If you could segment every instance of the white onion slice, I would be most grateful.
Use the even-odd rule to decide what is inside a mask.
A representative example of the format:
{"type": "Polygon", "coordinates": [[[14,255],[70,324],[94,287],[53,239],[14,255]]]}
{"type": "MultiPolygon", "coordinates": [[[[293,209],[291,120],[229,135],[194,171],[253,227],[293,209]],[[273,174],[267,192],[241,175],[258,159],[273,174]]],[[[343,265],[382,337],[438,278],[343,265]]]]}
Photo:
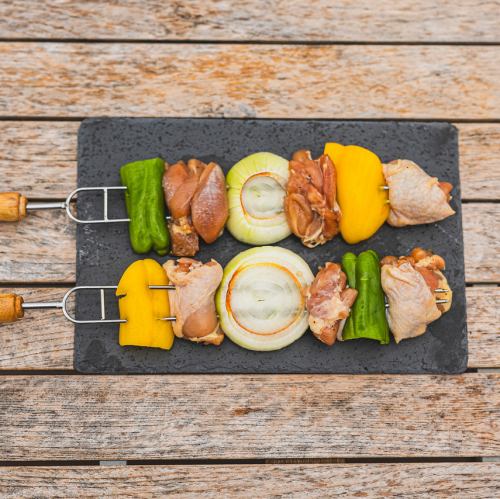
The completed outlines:
{"type": "Polygon", "coordinates": [[[283,214],[284,208],[284,204],[285,190],[281,184],[281,179],[277,176],[267,172],[253,175],[246,180],[241,192],[241,202],[244,212],[250,217],[261,220],[269,220],[278,217],[283,214]]]}
{"type": "Polygon", "coordinates": [[[261,247],[244,251],[231,260],[224,270],[224,275],[216,297],[216,303],[222,329],[231,340],[244,348],[261,351],[274,350],[284,348],[302,336],[308,327],[308,316],[305,306],[305,297],[306,287],[313,281],[314,277],[307,263],[300,257],[287,249],[276,247],[261,247]]]}
{"type": "Polygon", "coordinates": [[[270,244],[281,240],[291,234],[284,210],[284,200],[288,178],[288,161],[280,156],[266,152],[259,152],[246,157],[235,164],[227,174],[226,181],[228,186],[229,218],[226,225],[228,229],[235,238],[248,244],[259,245],[270,244]]]}

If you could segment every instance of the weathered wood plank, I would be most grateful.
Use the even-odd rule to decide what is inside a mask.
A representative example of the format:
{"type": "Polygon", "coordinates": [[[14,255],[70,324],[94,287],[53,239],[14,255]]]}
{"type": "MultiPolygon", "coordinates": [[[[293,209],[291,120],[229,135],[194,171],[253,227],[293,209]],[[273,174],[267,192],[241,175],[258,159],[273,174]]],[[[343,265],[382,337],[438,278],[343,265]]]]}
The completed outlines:
{"type": "Polygon", "coordinates": [[[251,376],[232,375],[212,376],[209,382],[203,377],[185,375],[169,376],[0,376],[0,455],[6,460],[95,459],[106,460],[155,459],[202,459],[362,457],[373,456],[494,456],[500,453],[498,414],[500,407],[500,374],[467,374],[453,377],[435,376],[251,376]]]}
{"type": "Polygon", "coordinates": [[[495,497],[500,487],[500,463],[468,463],[321,464],[162,466],[50,467],[0,467],[0,488],[7,497],[109,497],[151,497],[168,496],[217,498],[224,497],[254,498],[258,489],[258,497],[274,497],[278,496],[318,498],[329,497],[396,497],[415,498],[430,497],[434,498],[457,497],[495,497]]]}
{"type": "Polygon", "coordinates": [[[4,43],[0,45],[0,115],[25,117],[40,116],[78,117],[90,115],[196,116],[357,118],[498,119],[500,106],[498,48],[493,46],[363,46],[337,45],[326,46],[282,45],[144,44],[4,43]]]}
{"type": "Polygon", "coordinates": [[[469,353],[468,366],[474,368],[500,368],[500,336],[499,332],[500,316],[500,287],[496,286],[475,286],[466,289],[467,303],[467,318],[469,337],[469,344],[468,342],[469,353]]]}
{"type": "Polygon", "coordinates": [[[462,199],[483,200],[494,200],[500,198],[500,162],[497,154],[500,149],[500,124],[458,124],[459,136],[460,171],[461,179],[462,199]]]}
{"type": "MultiPolygon", "coordinates": [[[[73,325],[66,319],[60,310],[36,310],[26,311],[24,318],[18,322],[0,325],[0,369],[8,370],[12,369],[25,370],[46,370],[73,369],[73,325]]],[[[42,301],[60,301],[67,289],[55,288],[0,288],[0,293],[7,293],[12,292],[20,294],[27,302],[42,301]]]]}
{"type": "MultiPolygon", "coordinates": [[[[60,311],[52,310],[28,311],[24,319],[12,324],[0,325],[0,370],[34,370],[73,369],[73,325],[66,321],[60,311]]],[[[469,337],[469,355],[468,366],[472,368],[483,367],[488,368],[500,368],[500,336],[498,332],[500,301],[500,288],[496,286],[477,286],[467,289],[467,314],[469,337]]],[[[0,292],[15,292],[25,297],[26,301],[56,301],[61,299],[67,289],[55,288],[0,288],[0,292]]]]}
{"type": "Polygon", "coordinates": [[[27,218],[18,223],[2,223],[0,233],[0,282],[73,282],[75,278],[76,251],[75,246],[75,227],[73,223],[67,220],[67,216],[64,210],[51,210],[30,213],[27,218]]]}
{"type": "Polygon", "coordinates": [[[0,168],[1,190],[21,192],[29,198],[64,199],[76,186],[77,131],[80,123],[68,122],[24,122],[0,121],[0,168]]]}
{"type": "Polygon", "coordinates": [[[463,223],[464,241],[466,281],[471,282],[493,282],[498,283],[500,280],[500,267],[498,263],[498,257],[500,253],[500,204],[483,204],[469,203],[462,206],[463,214],[463,223]]]}
{"type": "MultiPolygon", "coordinates": [[[[19,191],[32,198],[65,198],[68,193],[76,187],[76,151],[77,145],[76,134],[80,123],[71,122],[0,121],[0,177],[2,181],[1,189],[19,191]]],[[[459,130],[460,160],[460,168],[463,199],[483,200],[498,199],[500,190],[500,164],[498,160],[498,151],[500,147],[500,124],[456,124],[459,130]]]]}
{"type": "Polygon", "coordinates": [[[41,38],[181,40],[248,40],[379,41],[428,41],[493,42],[498,41],[499,5],[497,1],[479,2],[468,0],[435,2],[431,0],[378,1],[376,9],[369,0],[359,0],[354,3],[348,0],[314,0],[306,3],[298,0],[277,1],[253,0],[242,2],[207,0],[201,2],[192,0],[164,2],[157,0],[129,0],[125,2],[90,1],[38,2],[34,0],[19,0],[14,3],[0,2],[0,38],[41,38]]]}
{"type": "MultiPolygon", "coordinates": [[[[67,220],[64,210],[45,211],[35,212],[19,223],[3,223],[0,227],[0,282],[27,282],[75,282],[75,230],[74,223],[67,220]]],[[[469,203],[463,205],[466,280],[470,282],[500,282],[500,271],[498,265],[498,255],[500,248],[500,205],[491,203],[469,203]]]]}

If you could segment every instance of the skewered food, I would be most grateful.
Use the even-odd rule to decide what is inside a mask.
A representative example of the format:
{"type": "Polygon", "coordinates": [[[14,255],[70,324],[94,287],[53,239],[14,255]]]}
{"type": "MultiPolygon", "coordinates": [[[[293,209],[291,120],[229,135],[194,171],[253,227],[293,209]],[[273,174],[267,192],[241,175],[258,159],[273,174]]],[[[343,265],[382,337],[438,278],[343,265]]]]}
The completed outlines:
{"type": "Polygon", "coordinates": [[[172,165],[165,164],[165,172],[163,178],[163,186],[165,194],[165,198],[171,217],[168,226],[172,242],[172,254],[179,256],[193,256],[199,251],[199,246],[198,235],[193,226],[191,218],[191,201],[198,184],[199,176],[195,163],[191,160],[187,166],[182,160],[172,165]]]}
{"type": "Polygon", "coordinates": [[[202,167],[198,160],[192,159],[187,164],[181,161],[171,165],[166,164],[163,179],[163,185],[166,201],[170,214],[173,219],[178,219],[184,217],[189,217],[191,214],[191,202],[198,185],[202,167]]]}
{"type": "Polygon", "coordinates": [[[387,192],[379,188],[385,184],[381,160],[370,150],[354,145],[345,146],[335,143],[326,143],[324,153],[328,155],[335,166],[337,177],[337,194],[342,216],[340,220],[340,231],[345,241],[350,244],[354,244],[369,238],[383,225],[389,215],[388,197],[387,192]]]}
{"type": "Polygon", "coordinates": [[[148,253],[153,248],[161,257],[169,252],[170,240],[165,221],[165,214],[162,187],[162,181],[164,166],[164,162],[160,157],[126,164],[120,168],[121,183],[127,187],[125,194],[126,206],[130,220],[129,231],[131,246],[136,253],[148,253]]]}
{"type": "Polygon", "coordinates": [[[389,305],[388,318],[391,330],[397,343],[404,339],[415,337],[425,333],[428,324],[439,318],[441,314],[435,302],[434,294],[426,284],[421,274],[407,261],[404,261],[400,264],[384,264],[382,268],[382,277],[383,287],[387,297],[389,305]]]}
{"type": "Polygon", "coordinates": [[[347,276],[349,287],[357,289],[358,294],[350,315],[347,321],[342,334],[342,340],[347,340],[359,338],[364,338],[376,340],[381,344],[388,344],[390,340],[388,323],[386,317],[384,295],[381,284],[379,257],[375,251],[369,250],[361,253],[357,257],[352,253],[346,253],[342,259],[342,267],[347,276]]]}
{"type": "Polygon", "coordinates": [[[389,304],[388,315],[389,325],[397,344],[404,339],[415,337],[425,333],[428,324],[438,319],[444,312],[448,311],[451,305],[452,294],[446,279],[441,271],[445,265],[444,260],[439,256],[416,247],[410,256],[397,258],[392,256],[386,257],[382,260],[381,281],[389,304]],[[441,289],[446,290],[438,294],[439,299],[448,299],[448,303],[436,303],[435,289],[441,289]]]}
{"type": "Polygon", "coordinates": [[[119,335],[119,344],[124,347],[129,345],[164,349],[169,350],[172,346],[174,339],[171,322],[159,319],[170,316],[169,302],[166,290],[156,289],[158,290],[149,289],[149,285],[167,285],[167,276],[161,265],[152,259],[136,260],[127,268],[120,279],[116,292],[119,299],[119,309],[120,319],[128,321],[120,324],[119,335]]]}
{"type": "Polygon", "coordinates": [[[430,251],[417,247],[412,250],[410,257],[415,261],[415,268],[421,273],[430,289],[434,291],[439,310],[443,313],[447,312],[451,308],[452,300],[452,291],[448,283],[446,278],[442,272],[445,268],[445,261],[441,256],[434,254],[430,251]]]}
{"type": "Polygon", "coordinates": [[[179,256],[194,256],[199,250],[199,235],[208,243],[213,242],[221,234],[228,215],[228,204],[225,185],[224,175],[221,168],[215,163],[206,164],[196,159],[190,159],[186,165],[182,160],[172,165],[166,165],[163,181],[166,202],[172,218],[169,224],[169,230],[172,237],[172,254],[179,256]]]}
{"type": "Polygon", "coordinates": [[[180,217],[182,218],[170,220],[168,223],[168,228],[170,233],[172,244],[172,254],[178,256],[194,256],[199,250],[199,238],[197,233],[192,224],[191,217],[180,217]]]}
{"type": "Polygon", "coordinates": [[[398,227],[436,222],[453,215],[455,211],[450,207],[449,202],[451,198],[450,193],[452,189],[452,185],[446,182],[439,182],[436,177],[431,177],[412,161],[399,159],[383,165],[384,173],[389,190],[390,212],[387,220],[390,225],[398,227]]]}
{"type": "Polygon", "coordinates": [[[226,191],[225,176],[220,166],[213,162],[205,166],[200,176],[198,185],[193,197],[191,207],[191,214],[195,230],[206,243],[212,243],[222,234],[228,215],[228,201],[226,191]]]}
{"type": "Polygon", "coordinates": [[[163,183],[167,205],[172,218],[168,225],[172,240],[172,254],[179,256],[194,256],[199,250],[198,234],[207,243],[212,243],[221,235],[228,216],[228,205],[224,175],[220,166],[215,163],[206,164],[196,159],[189,159],[187,166],[182,160],[166,168],[163,183]]]}
{"type": "Polygon", "coordinates": [[[289,180],[287,185],[285,201],[285,211],[288,223],[293,233],[301,239],[304,245],[311,248],[324,243],[333,238],[339,232],[339,223],[341,216],[339,207],[336,200],[336,173],[333,163],[327,155],[323,155],[313,161],[310,151],[301,150],[294,153],[293,157],[289,164],[289,180]]]}
{"type": "Polygon", "coordinates": [[[309,326],[316,338],[330,346],[334,343],[337,338],[342,339],[342,330],[346,320],[349,315],[351,307],[355,300],[357,295],[356,289],[350,288],[346,288],[346,276],[339,265],[335,263],[327,262],[324,268],[320,269],[313,282],[308,290],[306,304],[309,315],[309,326]]]}
{"type": "Polygon", "coordinates": [[[168,295],[172,312],[176,319],[173,325],[174,332],[177,337],[200,343],[220,345],[225,336],[220,329],[215,307],[214,298],[215,293],[221,281],[223,273],[221,266],[214,260],[204,264],[193,259],[181,257],[178,261],[172,260],[167,261],[164,266],[170,282],[175,285],[175,290],[169,290],[168,295]]]}
{"type": "Polygon", "coordinates": [[[243,251],[231,260],[224,270],[224,276],[216,297],[217,309],[223,330],[232,341],[244,348],[261,351],[277,350],[287,346],[302,336],[308,327],[308,319],[305,304],[306,287],[313,281],[314,277],[307,263],[296,254],[284,248],[267,246],[243,251]]]}
{"type": "Polygon", "coordinates": [[[227,227],[231,234],[238,240],[247,244],[260,245],[275,243],[289,236],[291,232],[284,211],[283,202],[285,195],[288,178],[288,161],[280,156],[266,152],[259,152],[244,158],[234,165],[228,173],[227,177],[229,205],[229,216],[227,227]]]}

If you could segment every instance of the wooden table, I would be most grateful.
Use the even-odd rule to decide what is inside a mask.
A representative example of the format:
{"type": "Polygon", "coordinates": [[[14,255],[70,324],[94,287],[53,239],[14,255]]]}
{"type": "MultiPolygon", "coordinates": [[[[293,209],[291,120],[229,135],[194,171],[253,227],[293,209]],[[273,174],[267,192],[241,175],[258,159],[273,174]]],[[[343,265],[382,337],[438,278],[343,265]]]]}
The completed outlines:
{"type": "MultiPolygon", "coordinates": [[[[1,0],[0,11],[0,190],[19,190],[33,200],[61,199],[76,186],[76,136],[80,120],[90,116],[197,116],[435,120],[453,121],[460,131],[460,142],[469,332],[469,370],[461,376],[263,376],[82,376],[73,372],[73,326],[51,311],[30,313],[24,321],[0,329],[0,495],[142,495],[186,494],[267,496],[271,494],[372,496],[377,495],[498,497],[500,484],[499,440],[500,368],[499,306],[500,192],[500,3],[496,1],[457,0],[349,1],[159,1],[128,0],[124,2],[1,0]],[[102,461],[127,461],[104,467],[102,461]]],[[[75,282],[75,229],[60,212],[38,212],[21,223],[0,226],[0,279],[3,290],[16,290],[29,299],[56,299],[75,282]]]]}

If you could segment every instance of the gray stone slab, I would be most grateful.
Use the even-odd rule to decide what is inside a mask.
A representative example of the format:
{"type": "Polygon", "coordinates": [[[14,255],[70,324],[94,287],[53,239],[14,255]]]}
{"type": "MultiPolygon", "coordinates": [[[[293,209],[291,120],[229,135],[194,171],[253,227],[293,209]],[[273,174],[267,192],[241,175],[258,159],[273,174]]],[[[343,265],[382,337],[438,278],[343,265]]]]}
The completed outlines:
{"type": "MultiPolygon", "coordinates": [[[[385,161],[403,157],[414,160],[428,172],[454,184],[452,207],[458,212],[455,216],[436,224],[395,229],[386,225],[370,240],[350,247],[339,237],[323,246],[312,249],[305,248],[293,235],[279,244],[302,256],[315,272],[326,260],[339,261],[344,252],[350,250],[356,253],[372,248],[382,255],[403,255],[416,246],[432,249],[446,259],[448,280],[454,291],[454,301],[450,312],[432,324],[424,336],[400,343],[383,346],[368,340],[347,341],[329,348],[313,338],[309,332],[291,346],[277,352],[253,352],[242,349],[226,339],[220,347],[198,345],[177,339],[171,351],[118,346],[118,325],[77,325],[75,332],[75,368],[81,372],[104,373],[462,373],[467,367],[467,341],[463,243],[457,137],[456,128],[444,123],[330,121],[320,120],[154,119],[101,118],[84,121],[80,129],[78,147],[78,186],[119,186],[119,166],[128,162],[161,155],[169,162],[196,157],[206,161],[214,160],[227,171],[238,160],[253,152],[268,151],[287,157],[300,148],[311,149],[314,155],[320,155],[326,141],[358,144],[372,149],[385,161]]],[[[127,224],[108,225],[79,225],[77,231],[77,285],[115,285],[125,268],[133,261],[144,256],[135,255],[129,247],[127,224]]],[[[249,247],[236,241],[227,231],[215,244],[202,246],[198,257],[203,260],[214,257],[224,266],[235,254],[249,247]]],[[[81,318],[99,315],[96,297],[84,295],[77,299],[77,314],[81,318]]],[[[90,195],[79,198],[77,211],[81,217],[94,217],[98,214],[96,197],[90,195]]],[[[114,194],[111,211],[113,215],[124,215],[124,203],[120,194],[114,194]]],[[[149,254],[161,263],[168,259],[149,254]]],[[[111,310],[114,298],[109,297],[111,310]]]]}

